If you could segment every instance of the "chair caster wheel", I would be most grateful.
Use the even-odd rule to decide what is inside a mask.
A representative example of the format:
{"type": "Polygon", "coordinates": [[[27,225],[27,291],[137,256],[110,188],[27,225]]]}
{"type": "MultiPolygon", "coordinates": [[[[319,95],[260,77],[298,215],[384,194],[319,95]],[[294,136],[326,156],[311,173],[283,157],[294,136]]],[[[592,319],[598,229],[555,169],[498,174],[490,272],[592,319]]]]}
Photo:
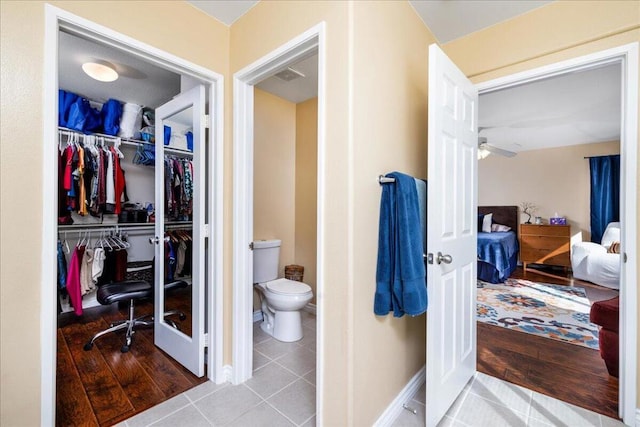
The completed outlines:
{"type": "Polygon", "coordinates": [[[186,319],[186,315],[184,313],[180,313],[179,318],[182,322],[183,321],[186,319]]]}
{"type": "Polygon", "coordinates": [[[127,353],[129,350],[129,346],[127,345],[125,345],[121,347],[121,352],[123,353],[127,353]]]}
{"type": "Polygon", "coordinates": [[[91,342],[89,342],[85,344],[83,348],[85,352],[86,351],[90,351],[93,347],[93,343],[91,342]]]}

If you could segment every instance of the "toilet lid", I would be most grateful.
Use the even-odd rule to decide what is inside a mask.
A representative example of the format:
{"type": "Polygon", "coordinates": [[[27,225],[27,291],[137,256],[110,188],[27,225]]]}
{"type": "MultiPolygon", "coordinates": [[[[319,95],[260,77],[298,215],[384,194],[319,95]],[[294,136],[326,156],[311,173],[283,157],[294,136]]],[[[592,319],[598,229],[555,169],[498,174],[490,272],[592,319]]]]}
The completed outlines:
{"type": "Polygon", "coordinates": [[[301,282],[294,281],[287,279],[276,279],[278,280],[271,281],[266,284],[266,288],[270,291],[277,294],[289,295],[296,294],[305,294],[312,291],[311,287],[301,282]]]}

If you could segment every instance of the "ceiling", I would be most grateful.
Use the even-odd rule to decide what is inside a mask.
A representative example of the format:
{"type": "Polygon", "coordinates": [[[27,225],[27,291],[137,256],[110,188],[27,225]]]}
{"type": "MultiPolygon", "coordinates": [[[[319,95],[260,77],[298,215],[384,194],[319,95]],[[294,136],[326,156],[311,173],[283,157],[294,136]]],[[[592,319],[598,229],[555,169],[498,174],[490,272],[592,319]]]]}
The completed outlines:
{"type": "Polygon", "coordinates": [[[59,32],[59,85],[61,89],[71,91],[88,99],[102,103],[111,98],[154,108],[168,101],[180,92],[180,75],[171,72],[114,48],[85,39],[63,32],[59,32]],[[81,67],[84,62],[97,60],[105,61],[111,63],[119,74],[119,78],[113,82],[100,82],[91,78],[83,72],[81,67]]]}
{"type": "Polygon", "coordinates": [[[260,89],[295,103],[299,103],[315,97],[317,97],[318,79],[318,56],[315,52],[311,57],[305,58],[289,67],[305,75],[304,76],[287,82],[276,76],[273,76],[257,84],[256,87],[260,89]]]}
{"type": "Polygon", "coordinates": [[[621,123],[621,72],[620,63],[568,74],[481,95],[479,100],[478,121],[481,136],[487,137],[489,144],[504,149],[517,152],[563,146],[619,140],[621,123]]]}

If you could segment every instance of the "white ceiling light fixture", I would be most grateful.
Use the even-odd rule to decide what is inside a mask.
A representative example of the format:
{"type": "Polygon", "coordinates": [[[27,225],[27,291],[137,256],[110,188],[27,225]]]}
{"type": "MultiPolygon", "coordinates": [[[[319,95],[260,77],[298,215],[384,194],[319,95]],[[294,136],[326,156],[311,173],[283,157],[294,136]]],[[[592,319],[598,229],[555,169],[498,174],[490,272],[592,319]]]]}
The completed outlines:
{"type": "Polygon", "coordinates": [[[104,82],[112,82],[118,79],[119,76],[115,69],[113,65],[108,63],[105,61],[97,61],[93,62],[85,62],[82,66],[83,71],[92,78],[99,81],[104,82]]]}

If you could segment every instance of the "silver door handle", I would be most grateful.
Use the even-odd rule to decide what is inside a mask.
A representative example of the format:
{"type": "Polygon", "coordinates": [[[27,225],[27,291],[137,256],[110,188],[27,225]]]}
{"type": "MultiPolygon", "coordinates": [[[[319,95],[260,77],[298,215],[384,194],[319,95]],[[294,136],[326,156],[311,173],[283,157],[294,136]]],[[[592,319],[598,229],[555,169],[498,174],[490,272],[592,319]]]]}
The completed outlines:
{"type": "Polygon", "coordinates": [[[443,263],[446,264],[450,264],[452,263],[452,259],[451,255],[444,255],[440,252],[438,252],[436,260],[436,263],[439,264],[443,263]]]}

